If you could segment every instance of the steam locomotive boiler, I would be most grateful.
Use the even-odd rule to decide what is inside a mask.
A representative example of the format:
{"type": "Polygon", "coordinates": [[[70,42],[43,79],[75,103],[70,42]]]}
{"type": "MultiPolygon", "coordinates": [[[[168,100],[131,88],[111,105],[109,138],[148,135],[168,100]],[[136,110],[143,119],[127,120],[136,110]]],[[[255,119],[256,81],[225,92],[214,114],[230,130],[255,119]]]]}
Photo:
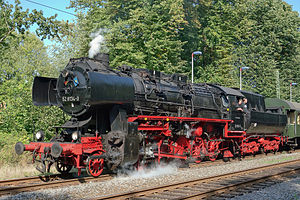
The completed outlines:
{"type": "MultiPolygon", "coordinates": [[[[245,144],[246,133],[244,129],[236,128],[237,123],[232,123],[232,106],[229,98],[231,89],[205,84],[192,84],[187,82],[187,77],[179,74],[168,75],[161,72],[142,69],[134,69],[128,66],[122,66],[115,70],[109,67],[108,54],[99,54],[94,59],[86,58],[71,59],[69,63],[57,78],[35,77],[32,92],[34,106],[57,106],[70,116],[70,120],[56,128],[56,133],[50,142],[43,142],[43,132],[39,130],[36,134],[37,141],[25,145],[19,142],[15,147],[16,153],[20,154],[27,150],[32,152],[34,161],[41,164],[36,168],[42,172],[48,172],[53,163],[59,172],[64,173],[69,172],[73,166],[78,169],[78,175],[84,167],[89,174],[95,177],[99,176],[105,168],[112,170],[125,166],[138,166],[145,163],[156,161],[178,159],[190,162],[200,162],[204,159],[214,160],[220,155],[226,158],[242,152],[239,148],[239,144],[245,144]],[[238,141],[233,142],[232,137],[238,141]]],[[[273,124],[271,125],[281,127],[285,124],[273,124]]]]}

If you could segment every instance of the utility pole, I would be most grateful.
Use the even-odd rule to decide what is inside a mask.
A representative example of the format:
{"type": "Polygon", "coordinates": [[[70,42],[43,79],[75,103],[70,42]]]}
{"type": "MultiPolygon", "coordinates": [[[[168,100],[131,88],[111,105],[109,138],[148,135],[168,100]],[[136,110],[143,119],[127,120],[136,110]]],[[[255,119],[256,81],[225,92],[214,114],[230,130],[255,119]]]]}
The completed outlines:
{"type": "Polygon", "coordinates": [[[194,83],[194,55],[200,55],[203,53],[200,51],[194,51],[192,54],[192,83],[194,83]]]}
{"type": "Polygon", "coordinates": [[[240,67],[239,71],[240,69],[239,79],[240,77],[240,90],[242,90],[242,71],[245,70],[249,69],[251,67],[240,67]]]}
{"type": "Polygon", "coordinates": [[[298,85],[296,84],[298,83],[291,82],[290,85],[290,101],[292,101],[292,86],[298,85]]]}
{"type": "Polygon", "coordinates": [[[280,99],[280,82],[279,75],[279,71],[277,68],[276,73],[276,90],[277,98],[280,99]]]}

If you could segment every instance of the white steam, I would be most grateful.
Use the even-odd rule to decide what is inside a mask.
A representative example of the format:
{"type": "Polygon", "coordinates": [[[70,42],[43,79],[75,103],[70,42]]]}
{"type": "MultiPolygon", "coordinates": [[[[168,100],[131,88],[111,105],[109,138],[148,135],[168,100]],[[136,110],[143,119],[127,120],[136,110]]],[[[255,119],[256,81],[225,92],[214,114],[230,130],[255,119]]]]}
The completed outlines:
{"type": "MultiPolygon", "coordinates": [[[[136,170],[132,170],[125,172],[128,176],[128,178],[138,179],[139,178],[148,178],[160,176],[171,174],[177,172],[178,168],[178,163],[177,163],[173,162],[175,163],[170,163],[166,164],[162,163],[153,167],[150,168],[144,167],[142,169],[136,170]]],[[[125,174],[121,173],[123,174],[119,174],[119,177],[121,177],[125,174]]]]}
{"type": "Polygon", "coordinates": [[[184,126],[186,130],[186,138],[188,138],[192,135],[192,131],[193,132],[197,129],[192,129],[188,126],[190,125],[184,124],[184,126]]]}
{"type": "Polygon", "coordinates": [[[90,37],[94,39],[90,42],[89,47],[90,45],[89,54],[89,58],[92,58],[97,54],[101,52],[104,53],[108,53],[108,49],[106,45],[105,39],[103,35],[104,31],[105,30],[101,29],[100,30],[94,33],[92,33],[91,32],[90,37]]]}
{"type": "Polygon", "coordinates": [[[154,168],[149,168],[151,169],[145,168],[141,169],[133,172],[129,174],[130,177],[135,178],[147,178],[160,176],[169,174],[173,173],[177,171],[177,167],[173,165],[159,165],[154,168]]]}

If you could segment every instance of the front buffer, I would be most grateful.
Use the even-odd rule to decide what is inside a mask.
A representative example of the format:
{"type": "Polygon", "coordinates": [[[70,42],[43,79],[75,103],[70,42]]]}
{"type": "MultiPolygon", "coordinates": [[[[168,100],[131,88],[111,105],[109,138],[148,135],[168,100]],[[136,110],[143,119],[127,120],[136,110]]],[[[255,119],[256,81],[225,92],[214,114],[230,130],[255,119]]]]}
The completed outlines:
{"type": "Polygon", "coordinates": [[[25,151],[29,151],[33,153],[33,163],[38,163],[36,169],[42,173],[46,173],[50,172],[51,165],[55,164],[57,171],[63,174],[68,172],[74,167],[78,169],[78,175],[80,176],[82,168],[86,168],[88,174],[92,176],[97,177],[102,173],[104,165],[104,153],[103,146],[101,141],[102,137],[81,137],[81,143],[72,143],[44,142],[31,142],[25,145],[19,141],[15,146],[15,150],[18,155],[22,154],[25,151]]]}

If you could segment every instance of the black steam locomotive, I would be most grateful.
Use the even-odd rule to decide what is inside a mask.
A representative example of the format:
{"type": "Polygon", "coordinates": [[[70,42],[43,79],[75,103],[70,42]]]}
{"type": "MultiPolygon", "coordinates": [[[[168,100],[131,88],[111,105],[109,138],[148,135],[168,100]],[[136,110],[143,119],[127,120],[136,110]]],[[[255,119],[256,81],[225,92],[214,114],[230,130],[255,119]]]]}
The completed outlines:
{"type": "Polygon", "coordinates": [[[134,69],[128,66],[121,66],[116,70],[109,68],[108,55],[100,54],[94,59],[86,58],[72,59],[57,79],[55,78],[35,77],[32,94],[34,104],[38,106],[58,106],[66,113],[70,115],[71,119],[56,129],[56,135],[48,142],[43,142],[43,131],[36,132],[36,141],[26,145],[18,142],[15,147],[17,155],[30,150],[33,154],[34,161],[41,163],[37,169],[42,172],[50,171],[50,165],[55,164],[57,170],[62,173],[70,171],[72,167],[78,168],[79,175],[82,168],[86,168],[89,174],[96,177],[100,175],[105,167],[111,170],[124,166],[136,166],[155,161],[178,159],[188,162],[200,162],[204,159],[214,160],[218,157],[223,157],[224,161],[232,157],[254,154],[260,151],[276,151],[287,142],[287,138],[283,134],[287,121],[286,115],[280,114],[280,112],[266,112],[263,96],[245,91],[241,91],[212,84],[192,84],[187,82],[187,77],[179,74],[165,74],[161,72],[142,69],[134,69]],[[248,98],[247,111],[237,110],[238,99],[248,98]]]}

